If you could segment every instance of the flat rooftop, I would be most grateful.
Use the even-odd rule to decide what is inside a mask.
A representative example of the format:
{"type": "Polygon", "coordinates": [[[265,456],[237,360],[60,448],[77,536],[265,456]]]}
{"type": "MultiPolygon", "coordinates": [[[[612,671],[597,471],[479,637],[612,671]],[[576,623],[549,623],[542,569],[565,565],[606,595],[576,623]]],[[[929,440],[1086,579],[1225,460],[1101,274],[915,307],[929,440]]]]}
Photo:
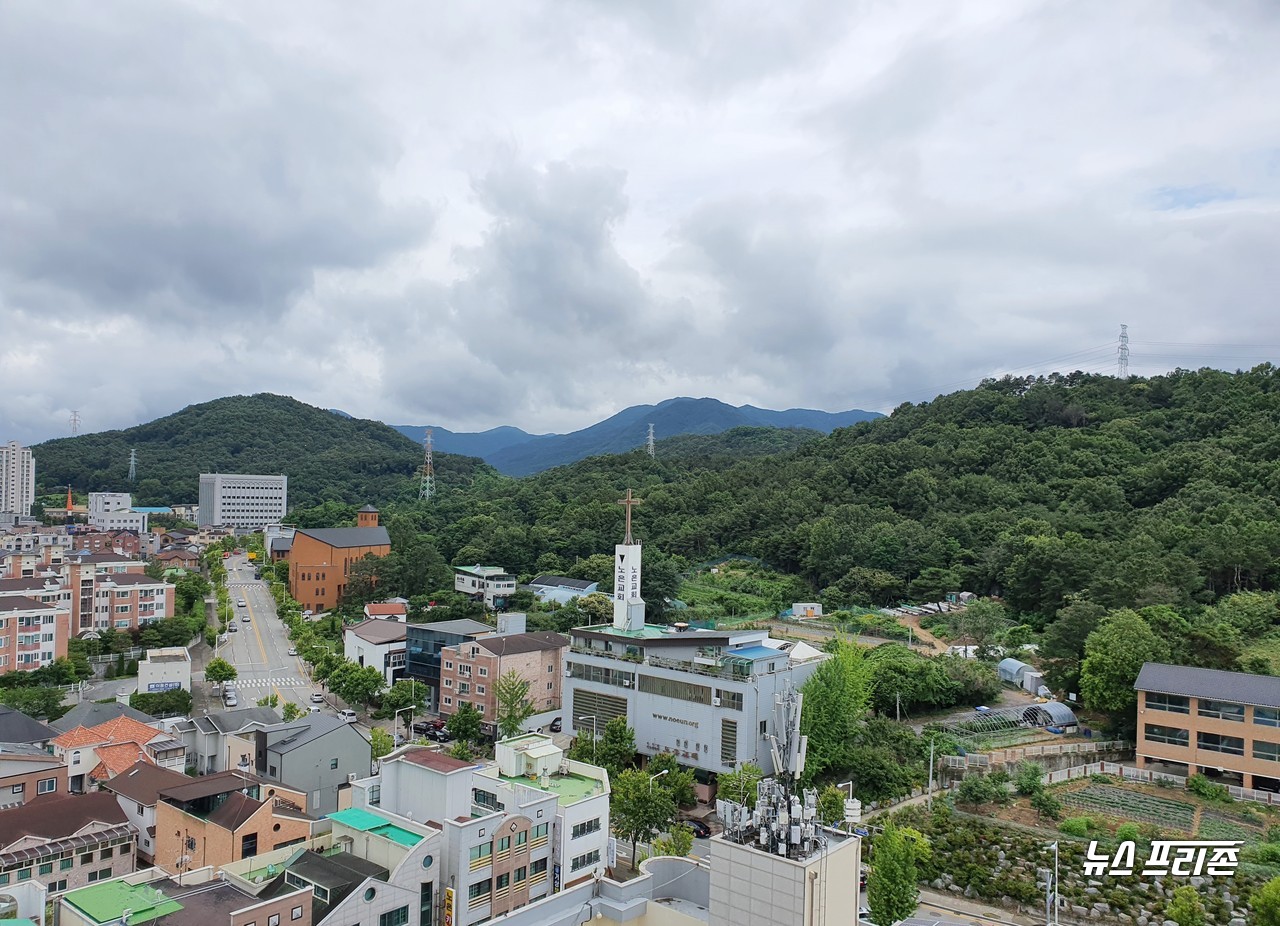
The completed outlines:
{"type": "Polygon", "coordinates": [[[185,650],[179,653],[161,653],[149,652],[146,657],[145,661],[151,663],[162,663],[185,662],[189,661],[189,656],[185,650]]]}
{"type": "Polygon", "coordinates": [[[427,837],[402,827],[393,821],[379,814],[359,808],[350,808],[328,815],[328,818],[345,826],[364,832],[372,833],[406,847],[413,847],[427,837]]]}
{"type": "Polygon", "coordinates": [[[560,806],[569,806],[588,797],[603,793],[603,781],[572,773],[565,775],[551,775],[546,786],[542,785],[539,781],[522,776],[504,776],[499,774],[498,778],[506,783],[539,789],[556,794],[560,806]]]}
{"type": "Polygon", "coordinates": [[[130,924],[151,923],[163,916],[183,911],[183,906],[167,897],[159,890],[149,885],[134,885],[118,880],[105,882],[75,890],[63,895],[65,901],[98,924],[118,922],[125,910],[130,910],[130,924]]]}
{"type": "Polygon", "coordinates": [[[717,636],[726,636],[725,632],[708,631],[692,628],[679,635],[668,632],[670,628],[666,625],[651,625],[645,624],[641,629],[634,631],[618,630],[610,622],[573,628],[573,631],[585,631],[606,634],[610,636],[632,639],[669,639],[677,636],[695,638],[700,634],[712,633],[717,636]]]}

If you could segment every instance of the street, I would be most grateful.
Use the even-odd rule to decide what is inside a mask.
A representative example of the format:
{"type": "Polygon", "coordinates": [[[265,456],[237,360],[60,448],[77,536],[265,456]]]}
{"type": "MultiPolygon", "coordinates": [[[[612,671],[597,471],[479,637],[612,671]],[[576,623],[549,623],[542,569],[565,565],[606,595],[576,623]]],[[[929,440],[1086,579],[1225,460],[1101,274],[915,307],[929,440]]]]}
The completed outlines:
{"type": "MultiPolygon", "coordinates": [[[[306,709],[312,693],[321,690],[308,680],[307,666],[300,657],[287,655],[290,647],[286,628],[276,615],[275,605],[266,582],[254,579],[254,566],[243,554],[225,560],[233,621],[238,631],[227,633],[227,642],[218,644],[216,654],[231,663],[237,670],[238,676],[235,685],[241,707],[252,706],[257,699],[277,694],[282,710],[285,703],[291,701],[306,709]],[[246,601],[243,609],[236,604],[239,600],[246,601]],[[251,619],[247,624],[242,618],[246,615],[251,619]]],[[[337,709],[332,695],[327,695],[324,710],[332,712],[337,709]]]]}

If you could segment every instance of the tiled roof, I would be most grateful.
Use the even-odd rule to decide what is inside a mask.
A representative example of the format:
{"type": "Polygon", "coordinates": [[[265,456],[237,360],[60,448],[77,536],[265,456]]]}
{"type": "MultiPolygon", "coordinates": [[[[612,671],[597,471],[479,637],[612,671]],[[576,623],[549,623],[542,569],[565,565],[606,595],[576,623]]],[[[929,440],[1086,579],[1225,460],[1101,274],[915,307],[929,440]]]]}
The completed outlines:
{"type": "Polygon", "coordinates": [[[60,610],[53,605],[40,602],[25,596],[6,596],[0,598],[0,612],[35,611],[55,611],[60,610]]]}
{"type": "Polygon", "coordinates": [[[0,812],[0,847],[7,847],[22,838],[32,836],[53,841],[69,836],[96,822],[106,829],[128,823],[127,819],[114,794],[107,792],[94,792],[81,795],[48,795],[35,797],[19,807],[0,812]]]}
{"type": "Polygon", "coordinates": [[[100,761],[89,774],[91,778],[97,781],[106,781],[126,771],[138,762],[153,762],[139,744],[132,742],[124,742],[111,745],[99,746],[95,751],[100,761]]]}
{"type": "Polygon", "coordinates": [[[390,546],[390,540],[386,527],[357,527],[318,529],[300,529],[295,533],[310,537],[334,548],[346,548],[372,546],[390,546]]]}
{"type": "Polygon", "coordinates": [[[159,791],[184,784],[190,779],[181,773],[154,765],[148,760],[136,762],[130,767],[103,784],[106,789],[143,805],[152,806],[158,802],[159,791]]]}
{"type": "Polygon", "coordinates": [[[52,741],[61,748],[75,748],[95,744],[134,743],[140,746],[147,744],[162,736],[161,732],[128,716],[122,715],[91,728],[79,727],[62,734],[52,741]]]}
{"type": "Polygon", "coordinates": [[[74,707],[62,717],[49,725],[61,734],[79,727],[92,727],[106,722],[119,716],[128,716],[146,724],[151,719],[145,714],[133,708],[115,701],[105,704],[98,704],[94,702],[84,702],[74,707]]]}
{"type": "Polygon", "coordinates": [[[517,634],[497,635],[479,638],[471,644],[482,647],[490,653],[498,656],[528,653],[562,648],[569,645],[568,638],[558,633],[545,631],[517,634]]]}
{"type": "Polygon", "coordinates": [[[370,643],[379,644],[402,642],[406,639],[406,624],[400,621],[384,619],[371,619],[349,627],[347,631],[370,643]]]}
{"type": "Polygon", "coordinates": [[[0,742],[11,743],[44,743],[54,738],[54,731],[20,711],[4,706],[0,706],[0,742]]]}
{"type": "Polygon", "coordinates": [[[573,579],[562,576],[547,574],[538,576],[528,583],[531,587],[564,588],[585,591],[598,583],[583,580],[573,579]]]}
{"type": "Polygon", "coordinates": [[[225,798],[213,812],[207,818],[209,822],[222,828],[233,832],[242,825],[259,809],[263,806],[262,802],[249,797],[238,791],[234,791],[227,794],[225,798]]]}
{"type": "Polygon", "coordinates": [[[372,603],[365,606],[365,611],[371,616],[399,615],[407,613],[407,606],[402,603],[386,602],[384,603],[372,603]]]}

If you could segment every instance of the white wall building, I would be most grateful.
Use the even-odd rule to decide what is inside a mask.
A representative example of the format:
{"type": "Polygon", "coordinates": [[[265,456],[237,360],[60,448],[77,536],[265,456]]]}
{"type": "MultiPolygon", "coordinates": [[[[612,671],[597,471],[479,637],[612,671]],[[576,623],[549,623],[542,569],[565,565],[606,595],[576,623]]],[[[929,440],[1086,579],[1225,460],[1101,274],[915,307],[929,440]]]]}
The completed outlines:
{"type": "Polygon", "coordinates": [[[443,845],[439,861],[441,882],[454,885],[454,925],[467,926],[495,917],[592,878],[606,867],[609,832],[607,773],[601,768],[567,760],[549,737],[532,733],[496,745],[497,761],[483,766],[457,760],[430,747],[406,746],[384,758],[379,775],[351,783],[351,806],[395,814],[413,820],[442,821],[443,845]]]}
{"type": "Polygon", "coordinates": [[[90,526],[103,530],[130,530],[142,537],[148,533],[149,516],[147,512],[136,511],[130,508],[124,508],[89,516],[90,526]]]}
{"type": "Polygon", "coordinates": [[[90,525],[95,526],[93,518],[108,512],[131,508],[133,504],[132,495],[126,492],[90,492],[88,498],[88,512],[90,525]]]}
{"type": "Polygon", "coordinates": [[[31,449],[22,447],[15,441],[10,441],[6,444],[0,445],[0,512],[23,517],[29,516],[35,499],[35,465],[31,449]]]}
{"type": "Polygon", "coordinates": [[[516,591],[516,577],[500,567],[476,565],[471,567],[455,567],[455,591],[466,594],[475,599],[482,599],[487,608],[502,607],[506,598],[516,591]]]}
{"type": "Polygon", "coordinates": [[[375,618],[344,628],[344,658],[361,666],[373,666],[383,673],[389,687],[404,674],[406,654],[406,623],[391,618],[375,618]]]}
{"type": "Polygon", "coordinates": [[[191,664],[188,650],[183,647],[168,647],[147,650],[145,655],[138,665],[138,693],[156,693],[168,690],[179,689],[191,691],[191,664]]]}
{"type": "Polygon", "coordinates": [[[280,522],[286,513],[287,503],[287,475],[215,474],[200,474],[198,525],[202,527],[214,525],[231,526],[255,529],[280,522]]]}

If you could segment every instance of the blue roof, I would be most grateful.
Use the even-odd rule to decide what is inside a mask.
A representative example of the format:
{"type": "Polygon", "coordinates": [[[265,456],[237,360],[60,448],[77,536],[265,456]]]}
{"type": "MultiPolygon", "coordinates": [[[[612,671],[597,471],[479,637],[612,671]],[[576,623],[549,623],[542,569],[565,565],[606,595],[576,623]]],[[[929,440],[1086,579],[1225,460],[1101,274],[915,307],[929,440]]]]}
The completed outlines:
{"type": "Polygon", "coordinates": [[[728,651],[725,655],[734,656],[738,656],[754,660],[760,660],[768,658],[787,657],[786,653],[782,651],[761,645],[756,645],[728,651]]]}
{"type": "Polygon", "coordinates": [[[153,514],[167,514],[172,513],[172,509],[166,506],[146,507],[135,506],[131,509],[135,512],[153,514]]]}

